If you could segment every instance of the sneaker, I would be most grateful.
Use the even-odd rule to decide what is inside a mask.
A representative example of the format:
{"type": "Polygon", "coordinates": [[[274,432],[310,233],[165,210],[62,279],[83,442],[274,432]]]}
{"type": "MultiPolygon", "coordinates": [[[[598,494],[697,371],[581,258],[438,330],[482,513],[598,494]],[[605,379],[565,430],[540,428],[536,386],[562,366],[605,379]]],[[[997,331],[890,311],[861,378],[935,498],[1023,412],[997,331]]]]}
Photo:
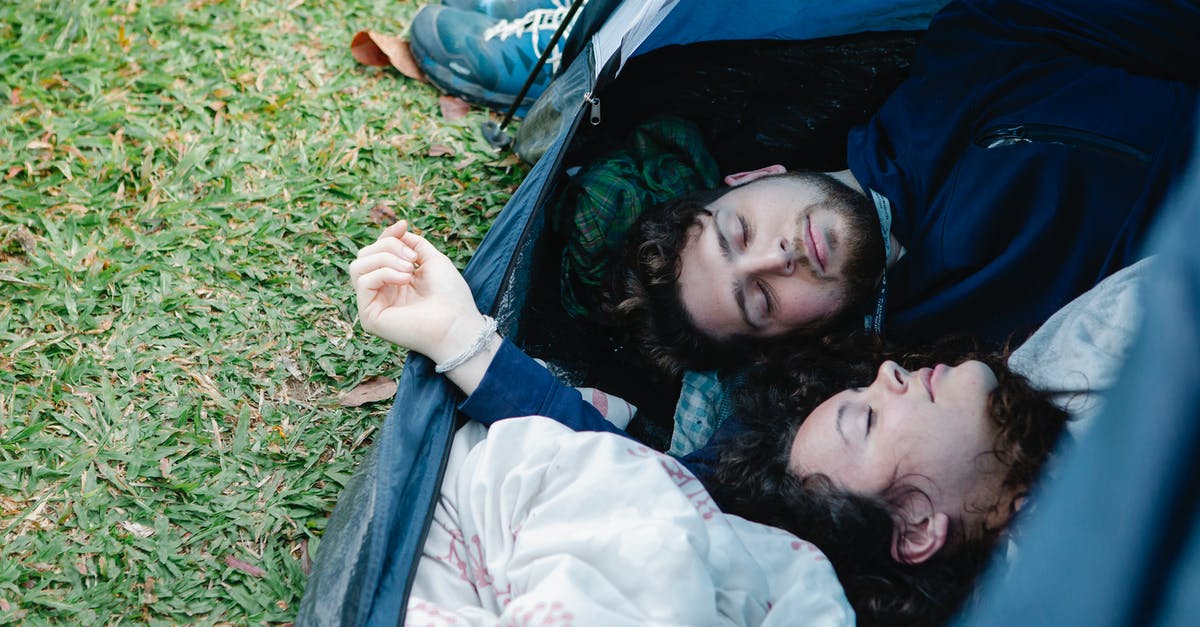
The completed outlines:
{"type": "Polygon", "coordinates": [[[445,6],[456,8],[460,10],[476,12],[498,19],[515,19],[523,16],[535,9],[545,9],[556,8],[570,4],[572,0],[442,0],[445,6]]]}
{"type": "MultiPolygon", "coordinates": [[[[518,19],[500,20],[478,13],[441,5],[425,5],[415,15],[410,32],[410,45],[416,61],[431,82],[439,89],[468,101],[501,110],[507,109],[515,100],[536,62],[569,10],[569,5],[564,2],[562,7],[547,9],[533,9],[518,19]]],[[[568,33],[564,33],[528,91],[522,107],[517,112],[521,115],[546,88],[561,62],[562,47],[568,33]]]]}

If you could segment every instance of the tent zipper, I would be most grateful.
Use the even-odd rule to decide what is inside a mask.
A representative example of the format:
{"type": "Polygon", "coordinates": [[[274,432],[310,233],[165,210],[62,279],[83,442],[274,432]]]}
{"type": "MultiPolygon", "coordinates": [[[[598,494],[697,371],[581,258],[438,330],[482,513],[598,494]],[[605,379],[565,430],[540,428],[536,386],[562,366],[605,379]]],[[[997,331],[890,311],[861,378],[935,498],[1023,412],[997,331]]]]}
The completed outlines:
{"type": "Polygon", "coordinates": [[[1135,160],[1142,163],[1148,163],[1151,157],[1147,152],[1124,142],[1096,133],[1075,128],[1046,124],[1029,124],[990,128],[979,135],[975,142],[978,146],[987,149],[1023,144],[1041,143],[1056,144],[1099,151],[1135,160]]]}
{"type": "Polygon", "coordinates": [[[598,96],[589,91],[584,94],[583,97],[586,105],[588,105],[588,119],[590,124],[597,127],[601,122],[601,110],[600,106],[601,102],[598,96]]]}

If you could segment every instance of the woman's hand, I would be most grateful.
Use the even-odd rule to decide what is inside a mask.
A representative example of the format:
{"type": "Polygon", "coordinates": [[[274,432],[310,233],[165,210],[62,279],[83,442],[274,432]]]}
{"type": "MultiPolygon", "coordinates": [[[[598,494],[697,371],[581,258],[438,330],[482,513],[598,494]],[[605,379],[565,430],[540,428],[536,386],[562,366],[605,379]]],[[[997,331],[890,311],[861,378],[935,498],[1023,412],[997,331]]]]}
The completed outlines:
{"type": "Polygon", "coordinates": [[[486,322],[478,311],[468,285],[449,259],[423,238],[407,230],[407,223],[402,221],[384,230],[378,241],[361,249],[349,270],[357,298],[360,323],[367,332],[423,354],[440,363],[459,355],[473,344],[486,322]]]}

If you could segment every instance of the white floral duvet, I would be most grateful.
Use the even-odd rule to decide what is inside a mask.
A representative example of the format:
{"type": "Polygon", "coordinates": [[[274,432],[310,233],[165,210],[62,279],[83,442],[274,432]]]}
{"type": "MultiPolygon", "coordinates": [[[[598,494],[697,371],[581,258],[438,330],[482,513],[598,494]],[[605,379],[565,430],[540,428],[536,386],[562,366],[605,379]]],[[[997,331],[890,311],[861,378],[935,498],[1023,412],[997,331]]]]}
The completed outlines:
{"type": "Polygon", "coordinates": [[[828,561],[816,547],[785,532],[720,513],[698,481],[674,459],[612,434],[576,433],[547,418],[534,417],[497,422],[490,431],[472,422],[458,432],[408,606],[407,624],[412,625],[755,625],[852,625],[855,619],[828,561]]]}

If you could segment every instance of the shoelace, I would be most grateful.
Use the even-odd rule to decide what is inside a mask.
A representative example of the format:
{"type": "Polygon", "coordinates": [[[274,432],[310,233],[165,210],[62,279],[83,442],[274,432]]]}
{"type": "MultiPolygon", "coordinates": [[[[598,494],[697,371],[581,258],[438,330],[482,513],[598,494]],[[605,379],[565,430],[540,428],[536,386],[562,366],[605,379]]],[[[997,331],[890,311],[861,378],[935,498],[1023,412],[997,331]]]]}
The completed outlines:
{"type": "MultiPolygon", "coordinates": [[[[530,33],[534,57],[541,56],[543,49],[540,41],[541,31],[551,34],[557,29],[570,9],[569,3],[559,0],[555,0],[555,8],[534,9],[522,17],[510,20],[502,20],[485,30],[483,34],[484,42],[497,38],[503,40],[513,36],[519,37],[530,33]]],[[[562,59],[561,49],[556,49],[546,61],[552,75],[557,73],[562,59]]],[[[569,35],[570,27],[568,27],[559,41],[565,41],[569,35]]]]}

